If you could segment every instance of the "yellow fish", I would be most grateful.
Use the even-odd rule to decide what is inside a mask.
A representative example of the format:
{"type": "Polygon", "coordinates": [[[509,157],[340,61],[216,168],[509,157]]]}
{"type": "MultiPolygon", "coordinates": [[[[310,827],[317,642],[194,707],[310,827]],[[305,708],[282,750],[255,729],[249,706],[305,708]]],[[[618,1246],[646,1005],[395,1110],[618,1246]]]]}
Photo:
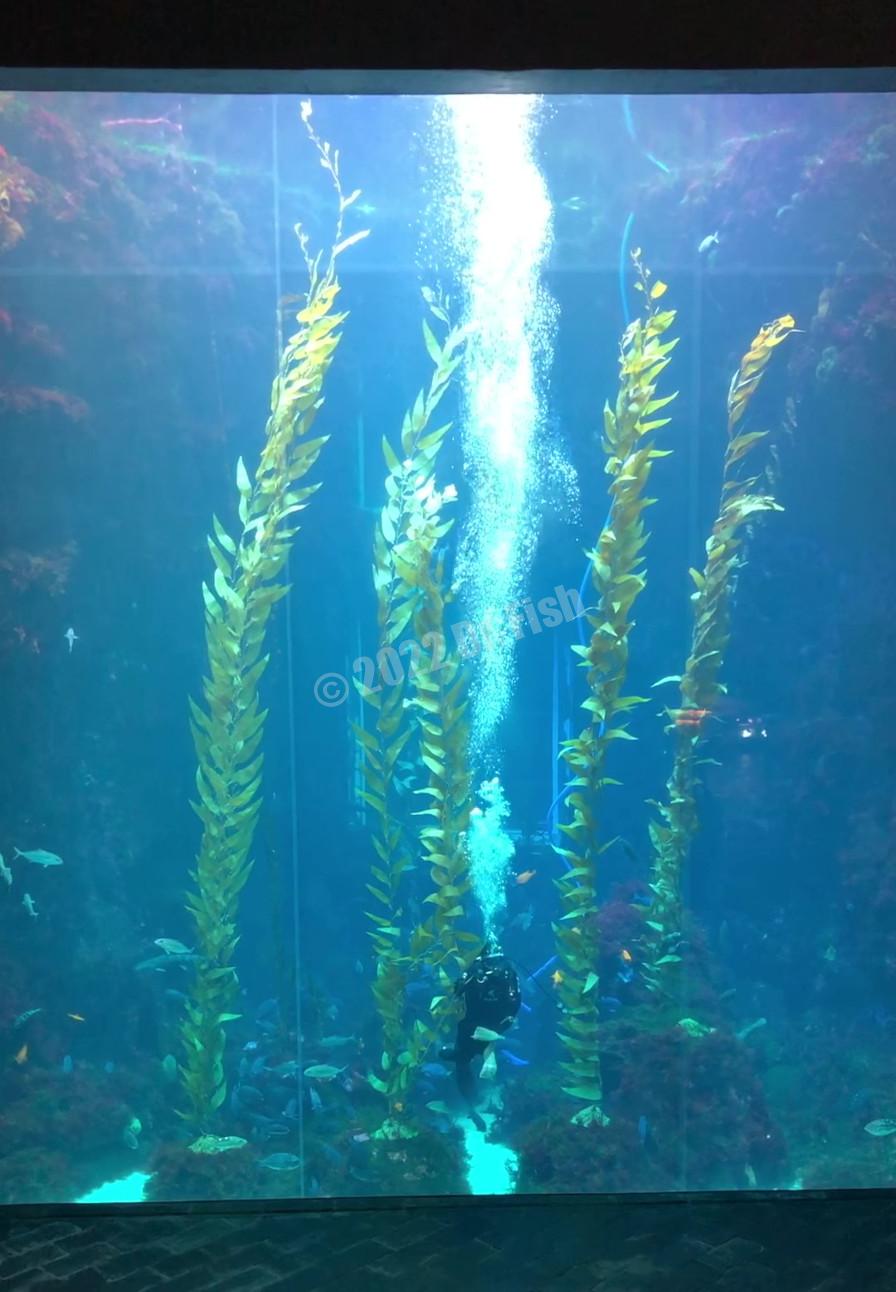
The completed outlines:
{"type": "Polygon", "coordinates": [[[559,970],[555,970],[551,977],[551,979],[555,986],[559,986],[564,980],[564,974],[559,970]]]}
{"type": "Polygon", "coordinates": [[[19,1065],[23,1065],[28,1060],[29,1049],[27,1043],[22,1045],[15,1055],[14,1058],[14,1062],[19,1065]]]}
{"type": "Polygon", "coordinates": [[[530,869],[516,875],[516,883],[519,885],[526,885],[536,875],[537,871],[534,869],[530,869]]]}

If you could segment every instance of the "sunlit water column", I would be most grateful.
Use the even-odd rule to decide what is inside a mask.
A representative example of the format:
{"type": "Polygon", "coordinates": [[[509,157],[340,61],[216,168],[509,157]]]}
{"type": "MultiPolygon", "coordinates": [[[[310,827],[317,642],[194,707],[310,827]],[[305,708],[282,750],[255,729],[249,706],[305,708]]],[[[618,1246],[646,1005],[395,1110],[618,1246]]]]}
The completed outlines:
{"type": "MultiPolygon", "coordinates": [[[[464,474],[469,505],[456,570],[467,616],[478,632],[471,710],[471,764],[483,807],[476,807],[468,838],[471,882],[482,912],[486,936],[494,947],[514,850],[503,826],[509,810],[500,781],[502,766],[500,727],[508,708],[514,676],[520,605],[527,597],[527,578],[536,542],[539,510],[537,438],[544,419],[544,384],[551,353],[555,308],[540,282],[551,240],[551,203],[533,151],[539,99],[526,95],[469,95],[445,100],[454,171],[450,207],[453,267],[463,288],[465,321],[472,327],[464,373],[463,426],[464,474]]],[[[469,1181],[472,1192],[507,1192],[513,1188],[515,1155],[467,1126],[464,1132],[469,1161],[469,1181]]]]}

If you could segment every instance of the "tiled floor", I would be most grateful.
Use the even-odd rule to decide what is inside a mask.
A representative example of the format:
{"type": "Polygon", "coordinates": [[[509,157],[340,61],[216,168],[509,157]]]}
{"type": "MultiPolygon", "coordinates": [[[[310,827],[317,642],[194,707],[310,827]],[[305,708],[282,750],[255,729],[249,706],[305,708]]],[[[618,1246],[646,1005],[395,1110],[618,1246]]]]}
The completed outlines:
{"type": "Polygon", "coordinates": [[[400,1204],[266,1211],[255,1209],[192,1213],[56,1209],[55,1214],[8,1210],[0,1215],[0,1289],[18,1292],[54,1292],[58,1289],[185,1292],[331,1292],[417,1292],[705,1292],[896,1292],[896,1194],[729,1200],[524,1199],[400,1204]]]}

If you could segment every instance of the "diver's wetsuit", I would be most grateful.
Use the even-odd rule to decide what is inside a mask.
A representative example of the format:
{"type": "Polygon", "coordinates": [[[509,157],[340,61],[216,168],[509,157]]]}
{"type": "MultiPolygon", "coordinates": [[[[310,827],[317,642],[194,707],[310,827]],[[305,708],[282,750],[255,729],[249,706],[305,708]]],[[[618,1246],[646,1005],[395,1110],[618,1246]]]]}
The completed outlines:
{"type": "Polygon", "coordinates": [[[455,993],[464,999],[464,1014],[458,1022],[455,1045],[441,1049],[441,1057],[455,1062],[458,1088],[469,1106],[474,1123],[480,1130],[485,1127],[473,1106],[475,1091],[475,1075],[471,1066],[473,1060],[482,1055],[491,1043],[486,1040],[475,1040],[473,1034],[479,1026],[503,1034],[510,1028],[520,1009],[521,995],[518,977],[510,962],[501,954],[489,955],[483,952],[456,983],[455,993]]]}

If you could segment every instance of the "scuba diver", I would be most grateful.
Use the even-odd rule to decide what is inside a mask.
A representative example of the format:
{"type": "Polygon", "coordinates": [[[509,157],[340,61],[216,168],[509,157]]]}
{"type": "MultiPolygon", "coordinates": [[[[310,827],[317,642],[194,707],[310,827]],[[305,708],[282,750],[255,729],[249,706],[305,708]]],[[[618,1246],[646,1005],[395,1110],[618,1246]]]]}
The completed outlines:
{"type": "Polygon", "coordinates": [[[493,1041],[475,1038],[474,1034],[479,1027],[503,1035],[515,1021],[521,1005],[521,991],[518,977],[512,965],[502,953],[490,953],[486,945],[455,985],[455,994],[463,999],[464,1013],[458,1022],[455,1045],[440,1049],[440,1057],[454,1062],[457,1086],[468,1105],[473,1123],[481,1132],[486,1127],[474,1107],[475,1075],[471,1065],[474,1059],[483,1055],[493,1041]]]}

